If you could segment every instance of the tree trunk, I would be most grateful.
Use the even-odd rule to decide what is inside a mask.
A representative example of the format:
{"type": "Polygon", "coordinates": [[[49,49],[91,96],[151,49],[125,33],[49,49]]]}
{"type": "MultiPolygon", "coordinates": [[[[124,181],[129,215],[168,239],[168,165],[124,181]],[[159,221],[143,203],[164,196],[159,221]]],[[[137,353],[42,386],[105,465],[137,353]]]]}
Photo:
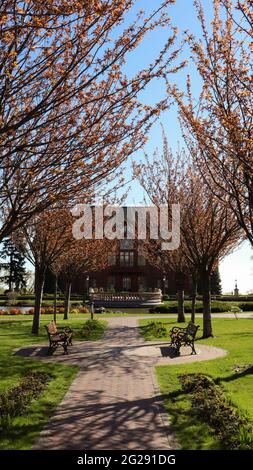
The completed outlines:
{"type": "Polygon", "coordinates": [[[68,281],[66,284],[65,293],[64,311],[64,320],[67,320],[69,316],[70,303],[71,293],[71,282],[68,281]]]}
{"type": "Polygon", "coordinates": [[[94,318],[94,304],[95,303],[91,302],[90,306],[91,320],[95,319],[94,318]]]}
{"type": "Polygon", "coordinates": [[[182,272],[178,272],[177,275],[177,282],[178,290],[177,294],[178,304],[178,323],[182,323],[185,322],[184,300],[184,289],[185,277],[183,273],[182,272]]]}
{"type": "Polygon", "coordinates": [[[185,322],[185,318],[184,301],[184,290],[182,289],[181,288],[178,292],[178,319],[178,323],[182,323],[185,322]]]}
{"type": "Polygon", "coordinates": [[[10,258],[10,262],[9,279],[9,284],[8,282],[9,286],[7,287],[9,287],[9,291],[12,292],[13,290],[13,258],[11,253],[10,258]]]}
{"type": "Polygon", "coordinates": [[[212,330],[211,311],[211,303],[210,282],[210,274],[208,270],[203,270],[202,274],[203,286],[203,338],[208,338],[213,336],[212,330]]]}
{"type": "Polygon", "coordinates": [[[39,333],[40,324],[41,308],[42,303],[43,293],[45,278],[45,270],[41,270],[37,268],[37,270],[35,267],[35,302],[34,313],[32,329],[32,334],[34,334],[38,335],[39,333]]]}
{"type": "Polygon", "coordinates": [[[54,294],[54,320],[55,324],[57,320],[57,302],[58,286],[58,277],[59,276],[55,275],[55,279],[54,294]]]}
{"type": "Polygon", "coordinates": [[[198,276],[194,275],[192,277],[193,288],[192,286],[192,298],[191,315],[191,322],[194,323],[195,323],[196,306],[197,292],[197,277],[198,276]]]}

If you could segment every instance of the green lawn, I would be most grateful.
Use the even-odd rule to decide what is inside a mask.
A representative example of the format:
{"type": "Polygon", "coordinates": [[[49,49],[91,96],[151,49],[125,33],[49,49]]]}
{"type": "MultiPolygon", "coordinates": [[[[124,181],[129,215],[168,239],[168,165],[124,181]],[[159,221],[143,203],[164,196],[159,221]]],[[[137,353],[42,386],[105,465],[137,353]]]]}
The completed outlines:
{"type": "MultiPolygon", "coordinates": [[[[199,421],[191,410],[189,397],[183,393],[178,378],[179,374],[192,373],[205,373],[213,377],[215,381],[225,389],[227,395],[232,401],[235,406],[253,422],[253,369],[243,370],[244,366],[253,366],[253,319],[220,319],[214,318],[213,327],[215,337],[205,340],[198,339],[197,342],[224,348],[229,352],[227,356],[216,360],[199,362],[185,365],[163,366],[156,367],[156,372],[167,410],[175,433],[182,448],[187,449],[219,449],[221,445],[217,441],[213,432],[205,423],[199,421]],[[238,374],[235,369],[242,367],[238,374]]],[[[168,335],[157,339],[147,331],[146,326],[150,320],[140,320],[141,331],[146,340],[167,341],[168,335]]],[[[160,320],[166,324],[167,331],[177,324],[173,321],[160,320]]],[[[201,330],[198,336],[201,336],[201,330]]]]}
{"type": "MultiPolygon", "coordinates": [[[[0,393],[18,384],[21,377],[29,370],[48,372],[53,378],[50,382],[46,390],[37,401],[33,401],[27,412],[24,416],[15,418],[12,423],[10,430],[0,433],[0,450],[5,450],[10,449],[19,450],[30,449],[41,430],[47,422],[50,416],[67,391],[78,371],[78,367],[72,366],[65,366],[57,363],[53,364],[30,358],[23,358],[13,355],[13,350],[30,344],[47,342],[46,332],[43,325],[47,323],[48,319],[42,321],[41,332],[38,337],[31,335],[31,318],[24,320],[17,318],[9,318],[0,322],[0,393]]],[[[79,340],[84,339],[81,335],[81,330],[84,324],[78,320],[59,321],[59,327],[69,325],[74,331],[74,339],[79,340]]],[[[96,340],[102,337],[106,326],[106,322],[102,321],[99,329],[95,330],[89,340],[96,340]]]]}

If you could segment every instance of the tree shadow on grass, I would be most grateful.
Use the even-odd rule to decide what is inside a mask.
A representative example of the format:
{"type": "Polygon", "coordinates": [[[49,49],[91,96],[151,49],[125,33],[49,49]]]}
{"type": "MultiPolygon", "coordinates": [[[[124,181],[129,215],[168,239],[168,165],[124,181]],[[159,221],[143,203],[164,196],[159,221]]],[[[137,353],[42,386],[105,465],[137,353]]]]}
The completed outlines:
{"type": "Polygon", "coordinates": [[[214,430],[209,427],[206,423],[201,420],[196,411],[190,406],[190,397],[182,389],[178,389],[170,393],[163,395],[164,404],[169,415],[172,429],[182,446],[182,450],[202,450],[206,448],[209,450],[218,450],[221,448],[219,442],[215,439],[214,430]]]}
{"type": "Polygon", "coordinates": [[[219,377],[214,380],[217,385],[219,385],[224,382],[229,382],[234,381],[239,379],[239,380],[243,377],[250,375],[253,375],[253,365],[249,365],[251,366],[247,367],[240,372],[236,372],[226,377],[222,377],[222,378],[219,377]]]}

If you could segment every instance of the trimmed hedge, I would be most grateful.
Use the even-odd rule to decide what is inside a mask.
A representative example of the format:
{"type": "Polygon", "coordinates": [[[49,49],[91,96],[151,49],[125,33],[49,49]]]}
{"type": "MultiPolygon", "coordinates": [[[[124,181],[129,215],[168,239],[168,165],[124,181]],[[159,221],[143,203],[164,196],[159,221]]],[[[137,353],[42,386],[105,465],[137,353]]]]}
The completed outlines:
{"type": "MultiPolygon", "coordinates": [[[[178,313],[178,307],[177,303],[173,302],[173,304],[171,301],[171,305],[161,305],[156,307],[152,309],[150,309],[150,313],[178,313]]],[[[212,312],[215,313],[222,313],[227,312],[231,310],[231,304],[223,302],[212,302],[211,307],[212,312]]],[[[196,313],[202,313],[203,311],[203,305],[201,302],[197,302],[196,307],[196,313]]],[[[185,313],[191,313],[191,302],[187,301],[185,303],[185,313]]]]}
{"type": "Polygon", "coordinates": [[[247,302],[249,303],[241,303],[239,304],[239,308],[245,312],[253,312],[253,303],[247,302]]]}
{"type": "Polygon", "coordinates": [[[204,374],[188,374],[179,376],[183,391],[190,395],[193,412],[199,418],[205,422],[212,428],[225,449],[234,450],[253,450],[253,427],[246,417],[242,416],[239,411],[226,396],[222,388],[216,384],[212,378],[204,374]]]}

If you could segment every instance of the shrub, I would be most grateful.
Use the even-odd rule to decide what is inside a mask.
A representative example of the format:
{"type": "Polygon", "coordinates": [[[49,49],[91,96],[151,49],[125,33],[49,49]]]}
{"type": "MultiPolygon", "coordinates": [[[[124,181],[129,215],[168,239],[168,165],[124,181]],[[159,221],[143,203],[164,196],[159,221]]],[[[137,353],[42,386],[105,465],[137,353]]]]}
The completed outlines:
{"type": "Polygon", "coordinates": [[[169,296],[166,294],[164,294],[163,297],[163,301],[169,301],[169,296]]]}
{"type": "Polygon", "coordinates": [[[46,387],[50,379],[50,375],[42,372],[32,372],[30,371],[21,379],[19,385],[16,386],[1,394],[0,397],[0,425],[3,430],[9,427],[12,419],[16,416],[24,414],[28,406],[32,400],[38,398],[39,396],[46,387]]]}
{"type": "Polygon", "coordinates": [[[82,313],[87,314],[85,313],[90,313],[89,308],[87,307],[77,307],[73,309],[72,307],[71,312],[73,314],[78,314],[82,313]]]}
{"type": "MultiPolygon", "coordinates": [[[[157,307],[150,309],[150,313],[178,313],[178,306],[176,302],[171,302],[171,306],[170,304],[157,306],[157,307]]],[[[223,313],[231,310],[231,304],[224,302],[220,301],[213,301],[211,305],[211,309],[213,313],[223,313]]],[[[197,302],[196,307],[196,313],[203,313],[203,306],[202,302],[197,302]]],[[[185,313],[191,313],[191,302],[187,301],[186,301],[184,307],[185,305],[185,313]]]]}
{"type": "Polygon", "coordinates": [[[23,307],[30,306],[30,303],[26,301],[20,301],[16,302],[16,305],[20,307],[23,307]]]}
{"type": "Polygon", "coordinates": [[[45,310],[45,314],[53,314],[54,313],[54,309],[51,307],[47,307],[45,310]]]}
{"type": "Polygon", "coordinates": [[[16,308],[11,308],[13,309],[9,309],[9,311],[7,313],[11,315],[21,315],[22,313],[22,311],[21,310],[16,308]]]}
{"type": "Polygon", "coordinates": [[[85,313],[83,314],[87,313],[90,313],[89,308],[87,307],[79,307],[78,309],[79,313],[85,313]]]}
{"type": "Polygon", "coordinates": [[[89,338],[92,334],[93,332],[98,331],[104,330],[104,326],[100,321],[96,320],[89,320],[87,321],[86,321],[84,326],[82,330],[82,336],[86,337],[84,338],[89,338]]]}
{"type": "MultiPolygon", "coordinates": [[[[30,315],[34,315],[34,313],[35,309],[33,308],[32,308],[28,310],[28,314],[30,315]]],[[[47,313],[48,313],[46,309],[42,308],[41,309],[41,314],[43,314],[43,315],[47,313]]]]}
{"type": "Polygon", "coordinates": [[[231,304],[226,302],[218,301],[213,301],[211,304],[211,309],[213,313],[222,313],[230,311],[231,307],[231,304]]]}
{"type": "Polygon", "coordinates": [[[239,412],[227,398],[220,386],[216,385],[212,378],[203,374],[189,374],[178,376],[184,392],[191,394],[191,399],[192,407],[197,416],[210,425],[214,430],[218,438],[226,449],[233,450],[238,450],[253,449],[253,430],[252,426],[245,417],[241,416],[239,412]]]}
{"type": "Polygon", "coordinates": [[[145,328],[147,333],[148,333],[153,336],[158,338],[166,336],[167,332],[166,328],[162,322],[152,322],[145,326],[145,328]]]}
{"type": "Polygon", "coordinates": [[[70,313],[73,314],[78,314],[79,312],[79,310],[77,309],[71,309],[70,313]]]}
{"type": "MultiPolygon", "coordinates": [[[[151,310],[150,313],[178,313],[178,308],[177,304],[172,304],[174,305],[167,305],[161,306],[163,305],[154,308],[152,312],[151,310]]],[[[185,313],[191,313],[191,308],[189,305],[185,304],[185,313]]]]}
{"type": "Polygon", "coordinates": [[[253,310],[253,303],[247,302],[249,303],[240,303],[239,306],[240,309],[245,312],[252,312],[253,310]]]}
{"type": "Polygon", "coordinates": [[[154,308],[156,309],[152,309],[151,313],[177,313],[178,311],[177,306],[173,305],[171,306],[159,306],[154,308]]]}
{"type": "Polygon", "coordinates": [[[0,315],[6,315],[7,313],[7,311],[2,309],[2,311],[0,308],[0,315]]]}
{"type": "Polygon", "coordinates": [[[238,306],[233,306],[230,308],[230,312],[234,313],[238,313],[242,312],[242,308],[241,310],[238,306]]]}

